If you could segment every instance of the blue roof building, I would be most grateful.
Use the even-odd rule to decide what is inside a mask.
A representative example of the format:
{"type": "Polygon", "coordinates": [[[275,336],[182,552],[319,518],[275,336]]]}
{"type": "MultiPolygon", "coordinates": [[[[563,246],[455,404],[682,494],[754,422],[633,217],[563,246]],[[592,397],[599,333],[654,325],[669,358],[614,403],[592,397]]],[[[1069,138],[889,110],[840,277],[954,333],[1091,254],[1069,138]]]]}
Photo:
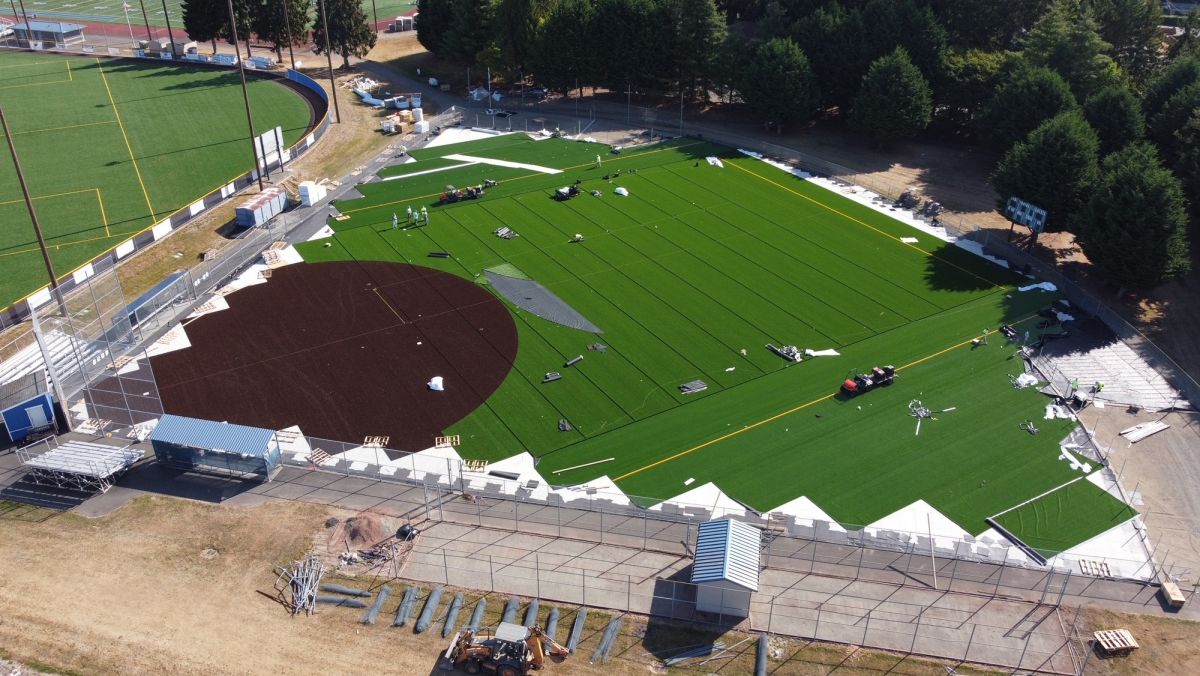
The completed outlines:
{"type": "Polygon", "coordinates": [[[273,430],[167,414],[161,418],[150,438],[158,462],[183,470],[216,473],[245,478],[255,478],[265,482],[270,480],[281,467],[281,453],[279,439],[273,430]]]}

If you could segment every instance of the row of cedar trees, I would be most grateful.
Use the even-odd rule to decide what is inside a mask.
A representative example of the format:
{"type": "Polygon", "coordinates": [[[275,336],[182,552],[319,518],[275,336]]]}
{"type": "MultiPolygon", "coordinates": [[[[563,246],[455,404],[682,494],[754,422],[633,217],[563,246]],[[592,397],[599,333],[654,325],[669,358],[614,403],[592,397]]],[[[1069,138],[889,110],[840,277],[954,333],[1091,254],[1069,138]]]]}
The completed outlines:
{"type": "MultiPolygon", "coordinates": [[[[251,34],[270,44],[280,60],[291,36],[293,46],[308,44],[310,37],[316,53],[323,54],[326,42],[318,7],[313,0],[233,0],[233,12],[238,36],[245,41],[248,53],[251,34]]],[[[343,57],[343,67],[349,67],[349,57],[364,57],[375,44],[376,34],[360,0],[325,0],[328,23],[330,51],[343,57]]],[[[231,43],[231,25],[228,0],[182,0],[183,26],[189,37],[197,42],[211,42],[215,54],[218,38],[231,43]]]]}
{"type": "Polygon", "coordinates": [[[778,129],[807,123],[818,116],[843,118],[873,144],[882,145],[915,136],[934,123],[946,135],[994,152],[998,159],[992,182],[999,196],[998,209],[1014,194],[1049,211],[1048,229],[1072,231],[1098,271],[1117,287],[1148,289],[1189,271],[1188,221],[1200,223],[1200,55],[1200,12],[1189,18],[1181,37],[1165,35],[1160,0],[419,0],[418,38],[427,49],[448,62],[489,68],[511,81],[532,81],[560,93],[587,86],[700,100],[725,99],[743,104],[752,115],[778,129]]]}

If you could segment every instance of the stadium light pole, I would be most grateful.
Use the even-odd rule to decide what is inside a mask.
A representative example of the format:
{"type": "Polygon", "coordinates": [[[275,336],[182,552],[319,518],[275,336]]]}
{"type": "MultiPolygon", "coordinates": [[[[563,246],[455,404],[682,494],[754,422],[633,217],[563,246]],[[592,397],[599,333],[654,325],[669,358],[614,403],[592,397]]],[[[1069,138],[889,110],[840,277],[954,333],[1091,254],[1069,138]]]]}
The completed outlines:
{"type": "MultiPolygon", "coordinates": [[[[23,19],[26,26],[26,44],[28,45],[30,41],[29,36],[31,35],[32,31],[29,18],[24,5],[23,0],[18,0],[20,7],[20,15],[23,19]]],[[[16,10],[14,6],[14,14],[16,14],[16,10]]],[[[18,46],[20,45],[20,41],[18,38],[18,46]]]]}
{"type": "MultiPolygon", "coordinates": [[[[249,136],[252,153],[252,166],[261,192],[264,188],[262,174],[258,166],[258,152],[256,144],[250,101],[248,95],[244,65],[239,52],[238,59],[238,68],[240,76],[247,119],[249,136]]],[[[236,49],[238,38],[235,15],[232,0],[227,0],[228,11],[231,24],[231,34],[236,49]]],[[[264,164],[266,158],[264,153],[264,164]]]]}
{"type": "Polygon", "coordinates": [[[378,18],[377,13],[376,4],[375,0],[371,0],[373,16],[374,21],[373,26],[374,31],[378,36],[378,18]]]}
{"type": "Polygon", "coordinates": [[[177,56],[176,48],[176,44],[173,38],[173,33],[166,2],[166,0],[162,0],[162,5],[169,39],[171,44],[171,51],[173,56],[177,56]]]}
{"type": "Polygon", "coordinates": [[[290,30],[290,18],[287,5],[287,0],[280,0],[280,4],[283,14],[283,19],[286,37],[288,42],[288,51],[292,69],[295,70],[296,66],[293,49],[293,41],[292,34],[290,30]]]}
{"type": "Polygon", "coordinates": [[[332,62],[330,44],[330,39],[325,4],[325,0],[318,0],[320,5],[325,47],[327,58],[332,98],[334,104],[335,114],[335,122],[340,123],[340,111],[336,93],[337,89],[332,62]]]}
{"type": "Polygon", "coordinates": [[[151,29],[148,22],[148,16],[146,11],[145,6],[144,0],[139,0],[140,9],[143,15],[144,22],[147,33],[147,41],[149,42],[154,40],[152,34],[151,29]]]}
{"type": "Polygon", "coordinates": [[[30,217],[49,278],[52,291],[60,307],[65,314],[65,304],[45,241],[28,188],[4,111],[0,105],[0,123],[10,152],[21,191],[30,217]]]}

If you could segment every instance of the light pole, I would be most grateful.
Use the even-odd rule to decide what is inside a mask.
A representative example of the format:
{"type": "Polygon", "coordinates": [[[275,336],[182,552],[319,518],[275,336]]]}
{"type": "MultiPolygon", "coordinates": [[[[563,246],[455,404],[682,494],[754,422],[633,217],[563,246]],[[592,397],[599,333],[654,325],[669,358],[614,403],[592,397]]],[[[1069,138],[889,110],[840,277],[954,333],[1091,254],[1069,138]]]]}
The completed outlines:
{"type": "Polygon", "coordinates": [[[325,4],[325,0],[318,0],[320,5],[326,54],[330,80],[331,91],[335,112],[335,121],[340,123],[340,111],[338,107],[336,90],[337,91],[331,57],[330,41],[325,4]]]}
{"type": "MultiPolygon", "coordinates": [[[[249,136],[253,158],[252,165],[254,173],[257,179],[260,191],[264,189],[262,174],[258,165],[258,150],[255,143],[255,136],[251,108],[248,95],[244,65],[239,53],[238,60],[238,66],[241,82],[247,119],[249,136]]],[[[227,0],[228,11],[231,24],[231,35],[236,49],[238,38],[235,15],[232,0],[227,0]]],[[[266,159],[264,153],[264,165],[266,159]]]]}
{"type": "Polygon", "coordinates": [[[288,11],[287,0],[280,0],[280,5],[283,12],[283,18],[288,44],[288,51],[292,69],[294,70],[296,66],[293,50],[293,40],[290,28],[290,16],[288,11]]]}
{"type": "Polygon", "coordinates": [[[153,37],[148,21],[148,16],[146,12],[145,7],[144,0],[139,0],[140,9],[143,15],[144,22],[147,33],[147,42],[153,41],[153,37]]]}
{"type": "Polygon", "coordinates": [[[171,45],[171,51],[173,56],[177,55],[175,42],[173,38],[173,33],[166,4],[166,0],[162,0],[162,4],[168,35],[171,45]]]}
{"type": "Polygon", "coordinates": [[[11,155],[21,191],[30,217],[49,278],[52,291],[60,307],[66,315],[65,303],[58,285],[58,281],[46,246],[45,241],[19,160],[11,132],[2,106],[0,106],[0,123],[11,155]]]}

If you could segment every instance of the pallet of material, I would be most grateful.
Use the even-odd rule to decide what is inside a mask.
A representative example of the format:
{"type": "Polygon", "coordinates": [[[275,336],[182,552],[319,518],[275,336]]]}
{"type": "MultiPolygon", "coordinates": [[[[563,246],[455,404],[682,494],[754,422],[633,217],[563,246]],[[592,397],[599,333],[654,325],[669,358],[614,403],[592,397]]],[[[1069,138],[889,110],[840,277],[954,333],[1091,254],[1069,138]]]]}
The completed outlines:
{"type": "Polygon", "coordinates": [[[1094,632],[1094,639],[1106,655],[1128,655],[1140,647],[1130,632],[1124,629],[1104,630],[1094,632]]]}

